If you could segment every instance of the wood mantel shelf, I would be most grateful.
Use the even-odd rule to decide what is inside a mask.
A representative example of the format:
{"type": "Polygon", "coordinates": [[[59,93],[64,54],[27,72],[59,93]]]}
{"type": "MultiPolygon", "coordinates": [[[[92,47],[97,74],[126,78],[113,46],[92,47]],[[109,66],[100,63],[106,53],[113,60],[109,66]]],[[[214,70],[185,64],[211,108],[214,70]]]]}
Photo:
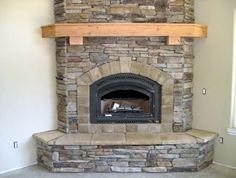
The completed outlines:
{"type": "Polygon", "coordinates": [[[66,23],[62,24],[55,24],[42,27],[42,37],[47,38],[65,37],[69,37],[70,45],[83,45],[83,37],[110,37],[115,36],[119,37],[130,36],[134,37],[147,36],[164,36],[168,37],[168,45],[179,45],[181,42],[181,37],[207,37],[207,26],[202,25],[198,24],[188,24],[166,23],[66,23]]]}

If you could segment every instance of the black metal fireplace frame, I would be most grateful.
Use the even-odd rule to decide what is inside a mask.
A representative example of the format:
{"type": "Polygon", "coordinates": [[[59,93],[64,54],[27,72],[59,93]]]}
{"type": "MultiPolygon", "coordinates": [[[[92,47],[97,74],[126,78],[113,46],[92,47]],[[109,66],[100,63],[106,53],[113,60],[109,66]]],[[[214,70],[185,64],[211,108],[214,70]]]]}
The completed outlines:
{"type": "Polygon", "coordinates": [[[121,73],[119,74],[112,75],[103,78],[93,83],[90,87],[90,122],[93,123],[161,123],[161,85],[154,81],[146,77],[139,75],[128,73],[121,73]],[[137,91],[144,94],[149,97],[150,113],[146,114],[142,114],[138,113],[137,114],[131,113],[133,114],[118,114],[106,115],[101,113],[101,98],[106,94],[116,90],[132,90],[137,91]]]}

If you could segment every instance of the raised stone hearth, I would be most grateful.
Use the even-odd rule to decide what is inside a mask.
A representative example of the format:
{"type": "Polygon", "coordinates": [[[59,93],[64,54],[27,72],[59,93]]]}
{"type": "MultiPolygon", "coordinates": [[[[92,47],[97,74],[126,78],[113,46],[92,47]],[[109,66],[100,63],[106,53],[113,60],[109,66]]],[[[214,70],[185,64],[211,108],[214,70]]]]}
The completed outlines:
{"type": "Polygon", "coordinates": [[[38,159],[39,163],[51,171],[56,172],[164,172],[187,171],[197,171],[207,166],[212,163],[214,150],[214,141],[217,136],[216,133],[193,129],[184,133],[168,133],[164,134],[132,133],[121,134],[116,133],[86,134],[66,134],[59,131],[53,131],[36,134],[34,136],[37,140],[38,159]]]}

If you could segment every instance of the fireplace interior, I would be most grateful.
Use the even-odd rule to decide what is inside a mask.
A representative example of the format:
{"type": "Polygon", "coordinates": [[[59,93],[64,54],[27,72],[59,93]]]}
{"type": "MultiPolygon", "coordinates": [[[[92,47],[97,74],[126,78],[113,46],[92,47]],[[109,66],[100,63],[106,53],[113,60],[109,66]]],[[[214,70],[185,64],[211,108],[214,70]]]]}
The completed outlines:
{"type": "Polygon", "coordinates": [[[161,104],[161,85],[156,82],[145,77],[128,73],[130,74],[122,74],[112,75],[108,77],[103,78],[99,80],[90,86],[90,100],[91,105],[90,109],[91,117],[91,123],[135,123],[147,123],[160,122],[161,104]]]}

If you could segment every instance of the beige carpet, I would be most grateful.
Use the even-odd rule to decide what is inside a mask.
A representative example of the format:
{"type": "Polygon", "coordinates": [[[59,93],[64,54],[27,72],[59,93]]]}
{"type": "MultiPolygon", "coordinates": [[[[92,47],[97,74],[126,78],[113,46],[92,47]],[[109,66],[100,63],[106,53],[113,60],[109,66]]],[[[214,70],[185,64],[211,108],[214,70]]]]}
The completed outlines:
{"type": "Polygon", "coordinates": [[[26,168],[0,175],[0,178],[134,178],[187,178],[236,178],[236,170],[231,169],[220,166],[214,164],[209,167],[199,172],[189,173],[165,173],[161,174],[151,173],[135,173],[137,174],[131,173],[82,173],[84,174],[78,173],[71,173],[73,174],[63,173],[60,174],[56,173],[50,173],[46,170],[38,166],[31,166],[26,168]]]}

